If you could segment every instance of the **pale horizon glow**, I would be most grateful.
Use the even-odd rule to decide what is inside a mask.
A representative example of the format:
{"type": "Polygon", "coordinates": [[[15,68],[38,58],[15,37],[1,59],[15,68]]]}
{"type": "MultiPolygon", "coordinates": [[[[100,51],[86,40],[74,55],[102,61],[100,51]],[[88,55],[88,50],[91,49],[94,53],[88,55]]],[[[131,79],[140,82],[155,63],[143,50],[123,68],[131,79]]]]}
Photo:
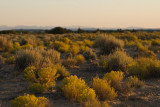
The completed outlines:
{"type": "Polygon", "coordinates": [[[1,0],[0,3],[0,25],[15,26],[21,25],[30,26],[74,26],[99,27],[97,28],[106,27],[116,28],[118,27],[122,28],[129,27],[134,26],[132,27],[154,28],[160,28],[160,0],[1,0]]]}

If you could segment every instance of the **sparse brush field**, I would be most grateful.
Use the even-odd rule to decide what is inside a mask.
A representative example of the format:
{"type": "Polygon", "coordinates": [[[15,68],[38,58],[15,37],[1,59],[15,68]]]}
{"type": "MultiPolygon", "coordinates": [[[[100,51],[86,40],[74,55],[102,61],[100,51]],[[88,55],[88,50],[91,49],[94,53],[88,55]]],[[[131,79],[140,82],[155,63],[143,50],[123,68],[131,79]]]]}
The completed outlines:
{"type": "Polygon", "coordinates": [[[106,33],[81,33],[59,34],[1,34],[0,37],[0,107],[113,107],[150,107],[148,106],[156,107],[160,107],[160,32],[143,32],[138,31],[134,32],[126,31],[121,33],[116,32],[106,33]]]}

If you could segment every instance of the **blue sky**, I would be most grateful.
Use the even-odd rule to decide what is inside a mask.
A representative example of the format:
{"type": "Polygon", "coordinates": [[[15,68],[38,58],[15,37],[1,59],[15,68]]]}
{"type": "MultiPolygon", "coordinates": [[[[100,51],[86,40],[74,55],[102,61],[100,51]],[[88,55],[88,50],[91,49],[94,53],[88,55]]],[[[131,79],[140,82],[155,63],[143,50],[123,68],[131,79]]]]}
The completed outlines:
{"type": "Polygon", "coordinates": [[[136,27],[155,28],[160,28],[160,0],[0,0],[0,25],[7,25],[11,26],[22,25],[33,26],[31,25],[40,26],[70,26],[75,25],[91,27],[120,27],[122,28],[132,26],[136,27]]]}

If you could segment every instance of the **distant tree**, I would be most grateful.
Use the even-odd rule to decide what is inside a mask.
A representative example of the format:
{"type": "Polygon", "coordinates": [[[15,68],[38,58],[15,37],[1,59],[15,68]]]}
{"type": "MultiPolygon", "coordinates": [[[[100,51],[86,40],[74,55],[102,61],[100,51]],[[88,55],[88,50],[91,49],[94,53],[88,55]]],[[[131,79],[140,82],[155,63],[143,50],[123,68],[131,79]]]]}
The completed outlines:
{"type": "Polygon", "coordinates": [[[77,33],[84,33],[85,31],[83,29],[79,28],[77,29],[77,33]]]}
{"type": "Polygon", "coordinates": [[[65,28],[60,27],[56,27],[50,30],[46,31],[47,33],[58,34],[71,33],[72,31],[65,28]]]}

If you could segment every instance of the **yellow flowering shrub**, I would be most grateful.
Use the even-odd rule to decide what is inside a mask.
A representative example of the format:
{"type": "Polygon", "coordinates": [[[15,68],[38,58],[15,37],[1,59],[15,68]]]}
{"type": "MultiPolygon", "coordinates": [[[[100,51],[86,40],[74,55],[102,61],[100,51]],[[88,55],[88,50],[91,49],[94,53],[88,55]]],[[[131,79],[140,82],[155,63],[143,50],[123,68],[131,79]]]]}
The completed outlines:
{"type": "Polygon", "coordinates": [[[114,98],[118,95],[117,94],[113,88],[111,88],[110,84],[106,81],[102,79],[97,78],[93,78],[92,84],[92,88],[94,89],[96,93],[99,97],[100,99],[105,100],[111,100],[116,99],[114,98]]]}
{"type": "Polygon", "coordinates": [[[71,45],[70,49],[70,53],[73,55],[74,55],[78,54],[80,50],[79,51],[79,46],[75,45],[71,45]]]}
{"type": "Polygon", "coordinates": [[[85,61],[85,59],[83,55],[79,55],[75,56],[76,63],[79,64],[83,64],[85,61]]]}
{"type": "Polygon", "coordinates": [[[89,100],[93,100],[96,99],[96,95],[94,90],[90,88],[86,85],[84,80],[80,78],[79,78],[76,76],[71,76],[69,77],[65,77],[67,78],[63,79],[63,83],[62,88],[61,88],[63,92],[65,97],[71,100],[79,102],[84,102],[89,100]]]}
{"type": "Polygon", "coordinates": [[[25,94],[24,96],[20,96],[11,101],[11,107],[46,107],[48,103],[48,99],[44,97],[37,97],[33,95],[25,94]]]}
{"type": "Polygon", "coordinates": [[[117,90],[119,90],[123,87],[121,87],[122,85],[122,81],[124,77],[124,72],[120,71],[111,71],[110,73],[106,73],[103,77],[103,79],[109,82],[111,82],[111,86],[117,90]]]}
{"type": "MultiPolygon", "coordinates": [[[[57,71],[55,68],[49,67],[38,69],[37,69],[34,67],[28,67],[24,70],[25,72],[24,76],[26,80],[30,83],[30,88],[28,88],[32,90],[33,93],[33,90],[37,90],[35,89],[39,87],[44,88],[42,87],[46,88],[42,90],[47,90],[52,87],[55,86],[55,80],[57,79],[58,75],[56,75],[57,71]],[[39,83],[38,85],[33,83],[39,83]],[[41,86],[39,85],[40,83],[41,85],[41,86]],[[34,86],[35,85],[37,86],[34,86]]],[[[36,94],[36,91],[35,92],[36,94]]]]}

